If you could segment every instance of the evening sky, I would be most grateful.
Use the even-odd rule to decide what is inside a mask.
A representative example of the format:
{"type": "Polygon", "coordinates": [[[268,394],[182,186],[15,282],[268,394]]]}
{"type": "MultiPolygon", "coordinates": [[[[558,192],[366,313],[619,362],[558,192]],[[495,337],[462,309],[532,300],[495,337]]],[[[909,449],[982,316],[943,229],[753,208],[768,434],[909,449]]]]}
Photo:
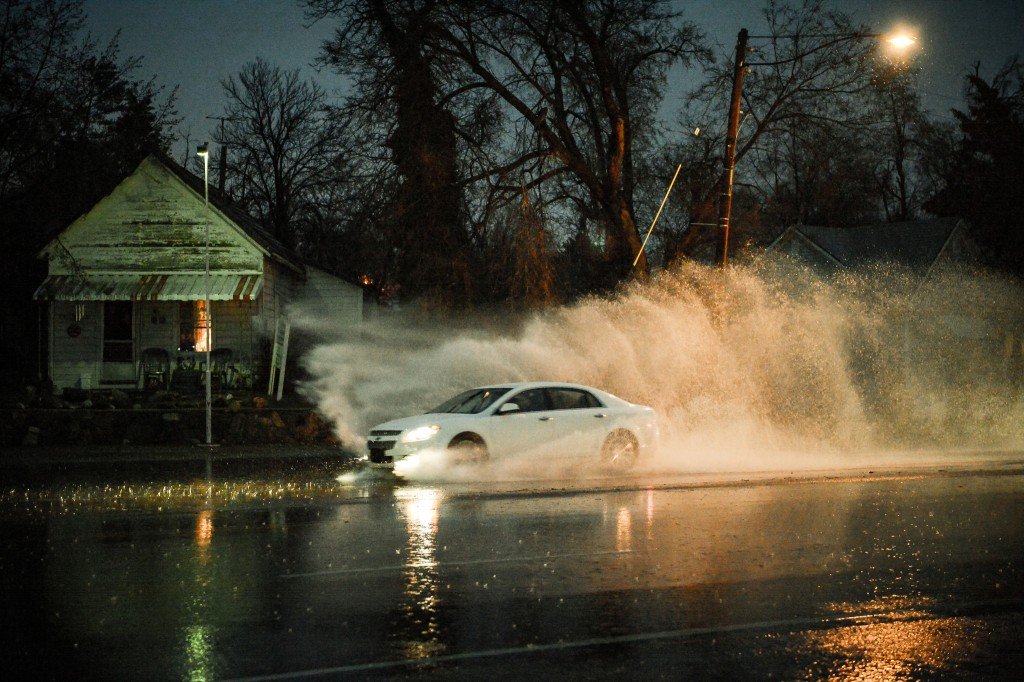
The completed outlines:
{"type": "MultiPolygon", "coordinates": [[[[285,68],[301,68],[307,77],[314,78],[330,93],[338,95],[344,91],[344,79],[313,66],[323,41],[332,34],[330,20],[310,25],[298,3],[287,0],[86,0],[87,31],[102,44],[120,31],[122,54],[144,58],[138,77],[154,76],[166,88],[178,86],[177,107],[182,120],[178,135],[190,137],[191,145],[211,138],[216,122],[205,118],[223,112],[224,100],[220,82],[258,56],[285,68]]],[[[963,75],[980,60],[983,75],[990,75],[1012,55],[1024,53],[1024,2],[1017,0],[835,0],[831,7],[852,13],[855,19],[882,32],[899,23],[912,27],[920,38],[921,92],[927,107],[937,114],[962,105],[963,75]]],[[[731,51],[737,31],[744,26],[754,34],[765,32],[761,2],[747,0],[693,0],[678,3],[687,18],[699,24],[722,56],[731,51]]],[[[674,103],[701,77],[697,69],[676,69],[671,75],[663,108],[670,126],[673,122],[674,103]]],[[[174,154],[182,155],[184,142],[180,142],[174,154]]]]}

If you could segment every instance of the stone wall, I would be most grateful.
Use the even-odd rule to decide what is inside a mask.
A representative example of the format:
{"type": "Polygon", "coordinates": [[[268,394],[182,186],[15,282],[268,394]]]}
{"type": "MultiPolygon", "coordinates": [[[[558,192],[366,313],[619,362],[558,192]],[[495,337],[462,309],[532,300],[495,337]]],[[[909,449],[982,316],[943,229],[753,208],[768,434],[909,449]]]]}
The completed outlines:
{"type": "MultiPolygon", "coordinates": [[[[0,412],[0,446],[177,445],[186,445],[205,441],[205,411],[200,400],[160,392],[147,397],[131,396],[119,391],[83,392],[79,400],[68,400],[54,396],[24,400],[9,405],[0,412]]],[[[224,445],[245,444],[298,444],[337,445],[337,441],[329,425],[314,408],[303,406],[268,405],[267,399],[260,396],[240,398],[228,395],[215,398],[212,423],[214,442],[224,445]]]]}

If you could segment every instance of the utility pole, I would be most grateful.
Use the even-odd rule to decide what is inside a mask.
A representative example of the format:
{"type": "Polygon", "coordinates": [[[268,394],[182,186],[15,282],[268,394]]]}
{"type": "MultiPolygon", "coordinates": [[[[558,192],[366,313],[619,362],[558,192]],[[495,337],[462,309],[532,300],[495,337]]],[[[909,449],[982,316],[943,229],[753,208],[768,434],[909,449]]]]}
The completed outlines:
{"type": "Polygon", "coordinates": [[[741,29],[738,34],[728,124],[724,162],[724,188],[720,198],[719,223],[719,241],[717,259],[719,266],[724,267],[728,265],[729,234],[732,205],[736,149],[739,127],[743,81],[746,65],[745,61],[748,37],[748,29],[741,29]]]}

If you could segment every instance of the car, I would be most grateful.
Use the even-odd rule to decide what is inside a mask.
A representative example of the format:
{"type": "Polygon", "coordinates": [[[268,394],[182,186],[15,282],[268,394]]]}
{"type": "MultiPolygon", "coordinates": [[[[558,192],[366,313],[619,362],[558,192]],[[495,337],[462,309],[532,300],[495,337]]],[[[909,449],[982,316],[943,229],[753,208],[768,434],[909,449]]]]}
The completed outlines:
{"type": "Polygon", "coordinates": [[[515,457],[532,456],[565,458],[576,457],[613,469],[627,470],[657,448],[658,432],[656,413],[651,407],[637,405],[595,388],[571,383],[530,382],[501,384],[474,388],[461,393],[424,414],[389,421],[372,427],[367,442],[369,462],[376,467],[393,469],[398,473],[418,458],[442,456],[457,463],[478,463],[515,457]]]}

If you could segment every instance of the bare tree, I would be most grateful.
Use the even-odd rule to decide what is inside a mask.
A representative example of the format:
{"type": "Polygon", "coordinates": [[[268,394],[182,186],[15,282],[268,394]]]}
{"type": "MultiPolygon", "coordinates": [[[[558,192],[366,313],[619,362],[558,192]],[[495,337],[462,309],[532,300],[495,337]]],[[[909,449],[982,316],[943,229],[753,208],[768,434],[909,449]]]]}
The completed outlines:
{"type": "MultiPolygon", "coordinates": [[[[736,149],[737,179],[765,201],[773,201],[777,220],[814,220],[822,202],[829,197],[849,199],[834,188],[844,174],[854,170],[872,183],[872,168],[840,168],[840,153],[825,154],[831,144],[850,152],[848,142],[867,135],[878,122],[877,110],[871,106],[875,92],[872,82],[878,52],[866,26],[857,25],[848,14],[827,10],[823,0],[807,0],[797,5],[769,2],[764,10],[769,32],[765,37],[752,37],[743,94],[740,138],[736,149]],[[811,156],[821,163],[811,164],[811,156]]],[[[706,81],[691,94],[684,116],[685,128],[703,127],[708,133],[723,126],[733,66],[728,60],[709,69],[706,81]]],[[[689,229],[679,243],[679,251],[687,254],[706,239],[709,225],[689,229]]],[[[706,219],[715,214],[716,191],[705,194],[705,206],[694,207],[693,213],[706,219]]],[[[842,213],[838,206],[826,207],[825,212],[842,213]]]]}
{"type": "Polygon", "coordinates": [[[552,269],[550,239],[543,214],[530,200],[529,192],[523,187],[520,203],[515,213],[515,225],[512,239],[513,269],[510,287],[510,297],[512,301],[527,308],[544,306],[554,301],[554,275],[552,269]]]}
{"type": "MultiPolygon", "coordinates": [[[[541,2],[501,2],[497,0],[455,5],[447,22],[437,25],[432,37],[434,49],[464,66],[467,74],[462,90],[484,89],[495,94],[520,126],[513,155],[473,175],[468,180],[484,180],[513,197],[527,177],[527,189],[560,180],[550,201],[564,200],[601,227],[605,270],[612,283],[628,275],[640,241],[635,221],[634,196],[637,185],[636,153],[653,118],[668,67],[678,60],[688,61],[702,54],[700,37],[694,25],[682,22],[679,14],[657,0],[541,2]]],[[[641,256],[640,271],[646,273],[646,260],[641,256]]]]}
{"type": "Polygon", "coordinates": [[[291,248],[299,244],[294,221],[307,197],[326,184],[338,181],[337,172],[342,169],[343,132],[329,111],[324,91],[314,82],[303,80],[298,70],[285,71],[258,58],[222,84],[227,99],[223,135],[217,134],[217,141],[228,146],[233,158],[228,169],[230,188],[235,198],[262,217],[280,241],[291,248]]]}
{"type": "MultiPolygon", "coordinates": [[[[396,153],[406,117],[401,90],[407,69],[415,76],[417,115],[435,117],[448,138],[420,133],[419,143],[449,138],[457,144],[433,145],[430,170],[439,178],[454,178],[459,186],[472,241],[478,248],[487,243],[487,229],[503,206],[517,202],[524,187],[537,195],[536,208],[566,215],[584,215],[584,225],[596,228],[606,286],[628,275],[640,242],[635,221],[634,197],[640,181],[638,157],[648,150],[656,127],[654,119],[668,66],[704,55],[697,29],[659,0],[605,0],[545,1],[378,0],[366,4],[349,0],[309,0],[316,18],[334,14],[344,19],[328,49],[328,55],[344,64],[360,64],[354,75],[360,95],[355,111],[363,113],[388,101],[397,118],[386,139],[396,153]],[[381,11],[401,27],[405,51],[415,49],[417,70],[403,63],[393,48],[373,50],[371,37],[387,45],[381,11]],[[438,161],[456,160],[458,166],[451,172],[439,173],[438,161]]],[[[414,177],[412,167],[399,171],[406,179],[414,177]]]]}
{"type": "Polygon", "coordinates": [[[906,64],[881,62],[877,68],[873,81],[876,92],[877,122],[875,139],[881,142],[875,150],[878,156],[875,175],[886,219],[890,221],[910,220],[916,216],[925,200],[938,190],[942,169],[952,156],[955,144],[952,125],[931,120],[923,108],[917,91],[918,70],[906,64]]]}

